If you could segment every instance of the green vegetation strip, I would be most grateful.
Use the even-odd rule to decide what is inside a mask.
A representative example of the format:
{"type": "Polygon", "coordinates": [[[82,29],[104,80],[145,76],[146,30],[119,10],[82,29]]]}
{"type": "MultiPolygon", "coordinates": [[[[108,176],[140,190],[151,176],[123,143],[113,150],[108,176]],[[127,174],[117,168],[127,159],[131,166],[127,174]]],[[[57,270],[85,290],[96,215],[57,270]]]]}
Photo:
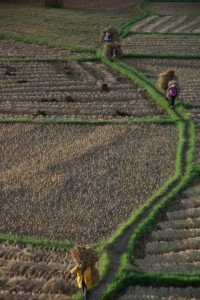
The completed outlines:
{"type": "Polygon", "coordinates": [[[37,246],[41,246],[48,249],[55,249],[59,248],[64,249],[69,249],[73,247],[73,245],[71,242],[67,241],[61,241],[49,240],[45,239],[43,240],[37,239],[33,237],[29,236],[25,237],[15,235],[5,234],[0,234],[0,243],[3,242],[7,241],[11,243],[15,243],[26,246],[28,245],[37,246]]]}
{"type": "MultiPolygon", "coordinates": [[[[12,62],[14,63],[25,62],[29,63],[34,62],[43,62],[52,63],[67,62],[70,60],[66,58],[40,58],[34,57],[36,58],[0,58],[0,62],[12,62]]],[[[99,58],[95,57],[76,57],[71,60],[76,61],[85,62],[96,61],[100,60],[99,58]]]]}
{"type": "Polygon", "coordinates": [[[147,92],[150,97],[154,102],[165,110],[173,121],[178,121],[179,119],[174,111],[169,107],[168,103],[164,98],[162,94],[155,90],[155,85],[152,80],[151,80],[146,76],[135,68],[124,63],[119,61],[113,62],[112,62],[107,59],[103,58],[102,61],[113,68],[119,71],[119,72],[133,80],[135,83],[143,87],[147,92]]]}
{"type": "MultiPolygon", "coordinates": [[[[172,282],[174,286],[187,286],[192,285],[197,286],[200,282],[199,274],[166,274],[162,275],[158,274],[152,274],[143,272],[139,273],[135,271],[131,264],[134,257],[134,251],[144,236],[148,228],[153,225],[162,212],[166,209],[167,205],[173,201],[193,180],[199,176],[200,172],[195,166],[194,161],[195,139],[195,125],[192,119],[187,114],[183,106],[179,103],[177,110],[177,112],[182,118],[175,117],[173,112],[168,112],[172,118],[177,120],[177,124],[179,136],[175,169],[175,175],[170,179],[130,217],[128,221],[129,225],[154,203],[156,198],[160,197],[162,199],[151,211],[147,217],[137,228],[133,233],[130,239],[126,250],[121,257],[121,265],[115,281],[111,283],[100,299],[104,300],[111,299],[116,299],[116,295],[130,285],[137,284],[172,286],[172,282]]],[[[142,87],[146,87],[147,91],[151,96],[155,96],[153,89],[152,82],[144,75],[139,72],[134,68],[125,66],[125,64],[120,64],[120,68],[115,62],[114,64],[104,59],[104,62],[119,70],[138,83],[142,83],[142,87]],[[134,69],[134,74],[127,74],[127,70],[121,70],[122,66],[133,71],[134,69]],[[142,78],[144,81],[141,82],[142,78]]],[[[158,98],[161,105],[167,107],[165,103],[160,94],[158,98]]],[[[121,232],[126,229],[125,224],[121,225],[121,232]]]]}
{"type": "Polygon", "coordinates": [[[125,24],[125,25],[121,27],[120,32],[120,37],[123,38],[124,38],[129,35],[129,30],[133,25],[142,20],[151,15],[151,13],[146,9],[147,5],[149,2],[149,0],[144,0],[138,7],[138,16],[133,17],[132,20],[131,20],[125,24]]]}
{"type": "Polygon", "coordinates": [[[193,36],[200,35],[200,33],[198,32],[194,33],[196,32],[188,33],[190,32],[138,32],[140,31],[136,32],[130,31],[129,30],[128,35],[145,35],[152,36],[150,35],[156,36],[154,35],[160,36],[158,35],[162,36],[166,35],[167,36],[193,36]]]}
{"type": "Polygon", "coordinates": [[[128,286],[131,286],[134,282],[134,285],[147,286],[151,286],[156,287],[154,286],[163,287],[170,287],[170,286],[183,288],[187,286],[198,287],[199,287],[200,283],[200,278],[199,274],[193,274],[190,276],[181,275],[181,273],[178,279],[177,276],[173,274],[165,274],[167,275],[159,274],[145,274],[136,273],[132,274],[123,274],[114,282],[109,287],[107,291],[107,294],[102,295],[99,299],[100,300],[116,300],[119,295],[125,293],[128,286]]]}
{"type": "Polygon", "coordinates": [[[78,125],[91,124],[95,125],[118,124],[154,124],[171,125],[175,124],[175,121],[168,119],[154,118],[144,119],[116,120],[85,120],[75,119],[51,120],[47,120],[39,119],[41,120],[36,120],[25,118],[10,118],[6,119],[0,119],[0,124],[20,123],[47,124],[65,124],[78,125]]]}
{"type": "MultiPolygon", "coordinates": [[[[121,259],[121,266],[114,282],[110,284],[107,290],[102,294],[101,300],[116,299],[116,295],[125,290],[129,286],[139,284],[158,286],[178,286],[183,287],[192,285],[195,286],[200,283],[200,278],[199,273],[187,274],[175,274],[177,273],[168,274],[148,273],[135,271],[130,262],[133,260],[134,252],[139,242],[144,237],[147,230],[155,221],[166,208],[166,206],[174,200],[192,181],[200,175],[200,170],[196,169],[195,168],[193,161],[195,138],[195,128],[192,120],[188,120],[189,132],[191,135],[186,155],[186,170],[184,176],[182,176],[178,184],[167,196],[163,198],[161,202],[153,208],[151,212],[148,216],[137,228],[134,232],[130,240],[127,248],[121,259]]],[[[183,122],[179,122],[179,144],[177,152],[178,156],[180,156],[185,146],[184,136],[185,132],[185,125],[183,122]]],[[[163,186],[162,186],[160,190],[165,190],[169,188],[171,183],[178,178],[181,171],[180,169],[180,157],[177,157],[176,168],[176,175],[163,186]]],[[[151,202],[152,198],[146,202],[151,202]]]]}
{"type": "Polygon", "coordinates": [[[134,54],[128,54],[124,55],[125,60],[126,59],[131,58],[146,58],[169,59],[200,59],[200,55],[198,54],[169,54],[165,53],[157,54],[146,54],[136,53],[134,54]]]}

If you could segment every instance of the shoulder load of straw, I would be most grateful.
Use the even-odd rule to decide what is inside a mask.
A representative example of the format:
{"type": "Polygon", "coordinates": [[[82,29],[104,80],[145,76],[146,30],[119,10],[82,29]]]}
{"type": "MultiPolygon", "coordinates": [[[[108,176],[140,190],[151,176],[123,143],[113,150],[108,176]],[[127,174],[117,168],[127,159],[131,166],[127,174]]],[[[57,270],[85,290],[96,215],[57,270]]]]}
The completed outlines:
{"type": "Polygon", "coordinates": [[[113,42],[118,41],[118,42],[120,41],[118,33],[118,30],[116,28],[112,27],[108,27],[102,30],[101,31],[100,37],[99,39],[99,43],[104,43],[104,37],[107,32],[111,34],[112,36],[112,38],[113,42]]]}
{"type": "Polygon", "coordinates": [[[172,80],[178,81],[178,77],[175,75],[175,71],[171,69],[169,70],[168,70],[164,72],[159,74],[159,77],[156,84],[156,89],[160,91],[166,91],[168,87],[168,82],[172,80]]]}
{"type": "Polygon", "coordinates": [[[96,267],[92,267],[91,270],[92,281],[93,285],[98,284],[100,280],[100,277],[98,269],[96,267]]]}
{"type": "Polygon", "coordinates": [[[71,252],[72,258],[75,264],[80,264],[81,262],[85,262],[87,266],[94,267],[97,262],[98,262],[99,258],[98,254],[97,253],[94,249],[84,247],[76,246],[78,247],[74,247],[71,252]]]}
{"type": "Polygon", "coordinates": [[[109,43],[104,43],[102,53],[103,56],[108,58],[112,58],[113,56],[114,51],[117,58],[122,58],[123,56],[122,50],[121,49],[121,45],[119,43],[113,42],[107,42],[109,43]]]}

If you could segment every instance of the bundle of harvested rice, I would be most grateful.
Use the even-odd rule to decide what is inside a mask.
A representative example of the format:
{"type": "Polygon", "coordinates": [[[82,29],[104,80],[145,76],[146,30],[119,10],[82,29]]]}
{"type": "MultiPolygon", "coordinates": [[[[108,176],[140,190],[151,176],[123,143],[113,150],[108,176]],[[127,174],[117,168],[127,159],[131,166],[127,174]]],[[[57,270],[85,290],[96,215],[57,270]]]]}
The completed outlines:
{"type": "Polygon", "coordinates": [[[97,262],[98,262],[99,258],[98,254],[97,253],[94,249],[83,247],[77,246],[73,248],[71,252],[72,258],[75,264],[80,264],[81,262],[85,262],[87,266],[94,267],[97,262]]]}
{"type": "Polygon", "coordinates": [[[159,77],[156,84],[156,89],[160,91],[166,91],[168,87],[168,82],[172,80],[178,81],[178,77],[175,75],[175,71],[171,69],[168,70],[164,72],[159,74],[159,77]]]}
{"type": "Polygon", "coordinates": [[[108,27],[106,28],[102,30],[101,29],[101,33],[99,39],[99,43],[104,43],[104,37],[107,32],[112,35],[112,38],[113,42],[116,41],[120,41],[118,33],[118,30],[116,28],[112,27],[108,27]]]}
{"type": "Polygon", "coordinates": [[[96,284],[98,284],[100,280],[100,277],[98,269],[96,267],[92,267],[91,270],[92,281],[93,285],[96,284]]]}
{"type": "Polygon", "coordinates": [[[113,42],[106,42],[108,43],[104,43],[103,47],[102,54],[104,57],[111,58],[115,55],[117,58],[121,58],[123,55],[121,48],[121,45],[119,43],[113,42]]]}

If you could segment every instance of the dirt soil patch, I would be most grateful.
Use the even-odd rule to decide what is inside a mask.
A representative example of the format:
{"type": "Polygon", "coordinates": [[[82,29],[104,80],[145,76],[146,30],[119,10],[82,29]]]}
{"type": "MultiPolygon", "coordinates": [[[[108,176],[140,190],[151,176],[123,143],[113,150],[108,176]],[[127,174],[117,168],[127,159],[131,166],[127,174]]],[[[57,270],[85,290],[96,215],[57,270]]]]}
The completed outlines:
{"type": "Polygon", "coordinates": [[[80,243],[93,243],[107,238],[117,229],[118,225],[126,220],[134,210],[140,206],[154,192],[174,173],[174,165],[176,152],[177,130],[172,126],[150,125],[106,125],[102,126],[74,125],[19,125],[1,125],[0,146],[1,155],[0,166],[1,209],[0,214],[0,227],[1,233],[8,233],[60,240],[69,240],[80,243]]]}

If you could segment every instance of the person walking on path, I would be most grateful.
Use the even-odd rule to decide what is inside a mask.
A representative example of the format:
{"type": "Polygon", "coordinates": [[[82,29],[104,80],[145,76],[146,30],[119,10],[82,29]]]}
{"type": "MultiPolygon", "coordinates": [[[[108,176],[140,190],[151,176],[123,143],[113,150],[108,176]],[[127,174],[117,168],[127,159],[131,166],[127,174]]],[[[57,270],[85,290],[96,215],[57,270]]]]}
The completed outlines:
{"type": "Polygon", "coordinates": [[[175,100],[178,95],[178,85],[176,81],[170,81],[168,84],[167,95],[169,103],[171,108],[174,108],[175,100]]]}
{"type": "Polygon", "coordinates": [[[92,280],[91,269],[90,267],[86,265],[87,264],[83,262],[73,268],[70,272],[71,274],[76,276],[77,280],[77,284],[80,289],[81,287],[83,292],[84,298],[85,300],[89,300],[90,289],[92,286],[93,285],[92,280]]]}

